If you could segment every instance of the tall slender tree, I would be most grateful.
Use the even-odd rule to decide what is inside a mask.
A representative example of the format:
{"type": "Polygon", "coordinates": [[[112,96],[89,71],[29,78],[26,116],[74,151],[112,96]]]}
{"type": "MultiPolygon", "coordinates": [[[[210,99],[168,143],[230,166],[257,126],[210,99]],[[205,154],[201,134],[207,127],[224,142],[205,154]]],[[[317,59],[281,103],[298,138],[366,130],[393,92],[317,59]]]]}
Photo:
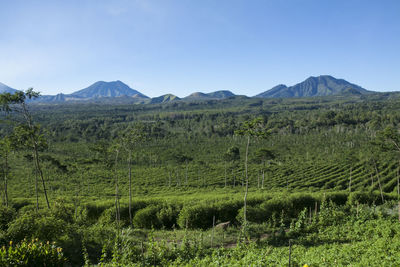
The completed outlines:
{"type": "MultiPolygon", "coordinates": [[[[6,93],[0,94],[0,101],[1,109],[7,113],[22,114],[22,120],[16,128],[14,128],[14,133],[17,139],[18,144],[32,150],[34,164],[37,174],[40,176],[46,202],[48,208],[50,208],[46,185],[40,162],[39,153],[42,147],[47,147],[47,144],[39,126],[33,122],[32,115],[28,108],[26,101],[28,100],[35,99],[41,95],[37,92],[33,91],[33,87],[24,92],[22,91],[18,91],[14,94],[6,93]]],[[[37,204],[37,210],[38,208],[38,202],[37,204]]]]}
{"type": "Polygon", "coordinates": [[[262,148],[256,151],[256,159],[263,164],[262,173],[262,181],[261,186],[262,190],[264,188],[265,172],[265,168],[266,162],[270,163],[271,160],[275,159],[276,156],[274,152],[270,150],[265,148],[262,148]]]}
{"type": "Polygon", "coordinates": [[[262,118],[255,118],[255,119],[244,122],[239,129],[235,131],[235,134],[241,136],[245,136],[247,140],[246,144],[245,161],[245,189],[244,200],[243,217],[244,229],[246,228],[247,222],[247,200],[249,180],[248,173],[248,157],[250,141],[250,137],[261,138],[265,138],[270,134],[266,129],[264,122],[262,118]]]}
{"type": "Polygon", "coordinates": [[[232,176],[233,176],[235,165],[236,162],[239,161],[240,157],[240,152],[239,148],[235,146],[232,146],[228,148],[228,150],[224,153],[223,157],[225,162],[225,188],[227,185],[227,173],[226,175],[227,169],[227,163],[230,163],[232,172],[232,176]]]}
{"type": "Polygon", "coordinates": [[[146,136],[143,124],[139,123],[132,126],[134,127],[129,127],[123,134],[122,142],[123,146],[128,154],[128,168],[129,190],[129,214],[130,224],[132,227],[132,154],[134,150],[139,144],[147,139],[147,134],[146,136]]]}
{"type": "Polygon", "coordinates": [[[8,191],[8,184],[9,164],[9,155],[12,149],[12,144],[11,140],[9,136],[5,136],[7,137],[3,137],[0,141],[0,154],[3,160],[0,169],[2,172],[4,187],[4,203],[7,208],[9,204],[8,191]]]}

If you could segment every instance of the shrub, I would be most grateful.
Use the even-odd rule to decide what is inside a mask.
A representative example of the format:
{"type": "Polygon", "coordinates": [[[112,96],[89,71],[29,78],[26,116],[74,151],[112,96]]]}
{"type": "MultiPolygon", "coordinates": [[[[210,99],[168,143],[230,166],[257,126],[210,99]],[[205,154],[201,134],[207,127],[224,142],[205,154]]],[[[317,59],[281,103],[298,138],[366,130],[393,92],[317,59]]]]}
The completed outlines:
{"type": "MultiPolygon", "coordinates": [[[[266,221],[266,214],[264,209],[260,207],[256,207],[248,206],[247,207],[246,217],[248,221],[256,223],[261,223],[266,221]]],[[[243,223],[244,219],[244,208],[242,208],[237,211],[237,213],[236,220],[241,223],[243,223]]]]}
{"type": "Polygon", "coordinates": [[[291,208],[291,204],[287,198],[275,198],[269,200],[262,203],[260,207],[264,212],[264,216],[265,220],[271,218],[273,214],[281,214],[283,210],[286,215],[291,208]]]}
{"type": "Polygon", "coordinates": [[[218,209],[215,206],[207,204],[199,204],[197,205],[184,206],[179,215],[178,221],[178,225],[182,228],[186,228],[186,226],[190,228],[195,228],[206,229],[212,226],[213,218],[217,213],[218,209]]]}
{"type": "Polygon", "coordinates": [[[164,203],[157,215],[158,219],[161,224],[161,226],[167,229],[169,229],[173,228],[173,226],[177,224],[177,219],[179,215],[180,209],[179,207],[169,204],[164,203]]]}
{"type": "Polygon", "coordinates": [[[291,208],[287,211],[290,217],[296,217],[306,208],[314,207],[317,200],[317,199],[312,196],[308,194],[295,194],[291,196],[290,196],[288,200],[291,206],[291,208]]]}
{"type": "MultiPolygon", "coordinates": [[[[378,205],[378,204],[382,204],[382,201],[380,193],[376,192],[353,192],[349,195],[348,200],[348,204],[352,205],[356,205],[357,203],[362,204],[366,204],[370,205],[374,203],[378,205]]],[[[387,201],[388,197],[385,193],[384,197],[387,201]]]]}
{"type": "Polygon", "coordinates": [[[157,228],[155,229],[161,228],[162,224],[157,215],[160,210],[160,206],[155,205],[151,205],[147,207],[138,211],[135,215],[133,219],[133,223],[135,227],[140,228],[148,228],[146,229],[157,228]]]}
{"type": "Polygon", "coordinates": [[[232,200],[230,201],[217,202],[215,205],[217,209],[216,220],[222,222],[230,221],[233,224],[237,222],[236,215],[237,217],[238,211],[242,208],[243,204],[243,200],[232,200]]]}
{"type": "Polygon", "coordinates": [[[347,192],[334,192],[330,193],[327,193],[325,196],[325,200],[329,202],[331,201],[336,204],[339,205],[344,205],[347,203],[349,195],[347,192]]]}
{"type": "Polygon", "coordinates": [[[65,232],[67,226],[64,221],[48,214],[44,212],[40,213],[27,212],[16,219],[10,223],[8,228],[7,235],[10,240],[17,240],[19,241],[25,238],[38,238],[41,240],[55,240],[65,232]]]}
{"type": "Polygon", "coordinates": [[[13,209],[8,207],[2,206],[0,206],[0,230],[6,231],[8,227],[8,225],[16,216],[16,211],[13,209]]]}
{"type": "Polygon", "coordinates": [[[7,249],[4,245],[0,250],[0,265],[3,266],[50,266],[63,266],[66,261],[64,257],[62,252],[62,248],[56,247],[54,243],[50,244],[49,242],[45,243],[40,242],[36,239],[29,242],[24,240],[19,243],[14,245],[11,240],[7,249]]]}

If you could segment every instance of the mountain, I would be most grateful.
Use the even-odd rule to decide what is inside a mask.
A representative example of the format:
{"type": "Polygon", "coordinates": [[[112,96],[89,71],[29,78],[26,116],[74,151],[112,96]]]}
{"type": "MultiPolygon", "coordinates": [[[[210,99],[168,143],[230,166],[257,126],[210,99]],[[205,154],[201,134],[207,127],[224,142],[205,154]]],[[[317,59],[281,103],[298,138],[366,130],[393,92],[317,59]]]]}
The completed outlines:
{"type": "Polygon", "coordinates": [[[0,82],[0,94],[5,93],[9,93],[14,94],[17,90],[10,87],[0,82]]]}
{"type": "Polygon", "coordinates": [[[231,92],[232,91],[226,90],[219,90],[221,91],[217,91],[210,93],[207,94],[208,96],[214,99],[223,99],[235,96],[236,95],[231,92]]]}
{"type": "Polygon", "coordinates": [[[191,94],[190,95],[185,97],[184,99],[189,100],[196,100],[205,99],[209,99],[209,96],[207,94],[200,92],[196,92],[191,94]]]}
{"type": "Polygon", "coordinates": [[[131,88],[127,85],[120,81],[106,82],[102,81],[98,81],[90,86],[81,90],[75,92],[70,95],[78,98],[89,99],[93,98],[110,97],[117,97],[126,96],[144,98],[148,98],[148,97],[137,91],[131,88]]]}
{"type": "Polygon", "coordinates": [[[327,75],[323,75],[316,77],[310,77],[304,81],[293,86],[288,87],[282,84],[274,87],[271,89],[255,96],[261,98],[284,98],[303,97],[326,96],[336,95],[351,94],[367,94],[372,92],[365,89],[357,85],[342,79],[337,79],[331,76],[327,75]]]}
{"type": "Polygon", "coordinates": [[[281,84],[274,87],[269,90],[259,94],[254,97],[263,98],[267,98],[272,96],[270,95],[275,95],[282,91],[287,90],[288,87],[286,85],[282,84],[281,84]]]}
{"type": "Polygon", "coordinates": [[[180,100],[180,98],[172,94],[168,94],[153,98],[152,98],[149,103],[151,104],[162,103],[166,103],[174,101],[180,100]]]}
{"type": "Polygon", "coordinates": [[[221,91],[217,91],[209,93],[195,92],[184,98],[186,100],[196,100],[215,99],[223,99],[235,96],[231,91],[225,90],[219,90],[221,91]]]}

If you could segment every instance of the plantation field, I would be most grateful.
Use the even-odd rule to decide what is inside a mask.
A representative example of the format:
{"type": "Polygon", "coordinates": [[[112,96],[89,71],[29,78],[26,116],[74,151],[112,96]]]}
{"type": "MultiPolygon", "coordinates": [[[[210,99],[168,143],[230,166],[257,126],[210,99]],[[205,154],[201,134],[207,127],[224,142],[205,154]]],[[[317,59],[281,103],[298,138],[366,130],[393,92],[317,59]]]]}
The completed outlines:
{"type": "Polygon", "coordinates": [[[4,180],[1,186],[3,205],[0,210],[0,243],[5,246],[0,252],[0,263],[6,266],[24,257],[27,266],[42,261],[55,266],[88,265],[100,263],[105,265],[238,266],[288,266],[290,257],[291,266],[363,266],[370,265],[397,266],[400,254],[398,211],[399,150],[393,144],[399,140],[400,100],[396,94],[381,95],[283,100],[267,100],[238,97],[220,101],[182,102],[160,105],[47,105],[27,104],[34,122],[42,126],[37,131],[39,160],[50,208],[45,201],[44,191],[30,143],[24,139],[18,127],[26,123],[19,113],[2,113],[0,131],[3,140],[10,138],[12,146],[2,142],[1,174],[4,180]],[[259,118],[264,137],[237,134],[253,118],[259,118]],[[244,195],[247,190],[246,211],[244,209],[244,195]],[[225,222],[230,222],[228,227],[217,226],[225,222]],[[130,206],[130,184],[133,200],[130,206]]]}

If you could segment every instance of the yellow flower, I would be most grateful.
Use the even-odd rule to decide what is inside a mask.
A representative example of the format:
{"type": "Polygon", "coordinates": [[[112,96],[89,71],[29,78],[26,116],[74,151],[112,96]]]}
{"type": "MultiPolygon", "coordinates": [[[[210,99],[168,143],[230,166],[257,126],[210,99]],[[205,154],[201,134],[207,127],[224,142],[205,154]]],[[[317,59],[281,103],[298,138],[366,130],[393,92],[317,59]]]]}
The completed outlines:
{"type": "Polygon", "coordinates": [[[308,264],[304,264],[303,267],[309,267],[309,265],[308,264]]]}
{"type": "Polygon", "coordinates": [[[9,243],[11,247],[13,243],[13,242],[14,241],[10,241],[9,243]]]}

